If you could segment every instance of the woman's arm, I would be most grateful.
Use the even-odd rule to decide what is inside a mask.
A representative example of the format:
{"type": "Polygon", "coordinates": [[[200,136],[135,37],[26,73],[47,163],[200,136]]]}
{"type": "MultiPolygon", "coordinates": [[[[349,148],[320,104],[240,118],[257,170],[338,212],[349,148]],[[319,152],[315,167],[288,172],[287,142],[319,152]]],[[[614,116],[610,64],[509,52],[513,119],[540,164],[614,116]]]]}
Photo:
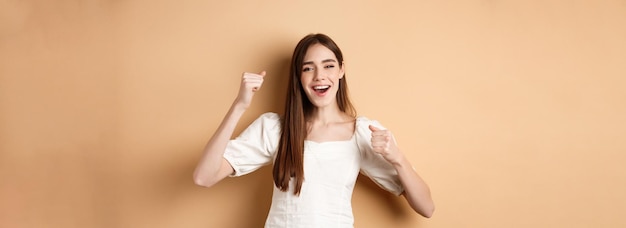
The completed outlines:
{"type": "Polygon", "coordinates": [[[372,146],[375,152],[381,154],[387,161],[393,165],[397,172],[400,180],[404,188],[403,194],[411,207],[418,213],[423,216],[429,218],[432,216],[435,207],[430,193],[430,189],[425,182],[415,171],[410,163],[398,148],[391,132],[387,130],[382,130],[370,125],[370,130],[372,130],[372,146]]]}
{"type": "Polygon", "coordinates": [[[241,117],[250,105],[254,93],[259,90],[263,82],[263,79],[266,73],[264,71],[259,74],[244,73],[241,82],[239,93],[217,130],[208,142],[204,149],[203,155],[194,172],[194,182],[199,186],[209,187],[215,184],[234,172],[233,168],[223,157],[228,142],[231,138],[235,128],[241,117]]]}
{"type": "Polygon", "coordinates": [[[403,155],[403,161],[397,164],[393,164],[398,173],[401,182],[405,190],[402,194],[408,202],[411,207],[417,212],[423,216],[429,218],[431,217],[433,213],[435,208],[434,203],[431,197],[430,190],[425,182],[416,172],[406,158],[405,159],[403,155]]]}

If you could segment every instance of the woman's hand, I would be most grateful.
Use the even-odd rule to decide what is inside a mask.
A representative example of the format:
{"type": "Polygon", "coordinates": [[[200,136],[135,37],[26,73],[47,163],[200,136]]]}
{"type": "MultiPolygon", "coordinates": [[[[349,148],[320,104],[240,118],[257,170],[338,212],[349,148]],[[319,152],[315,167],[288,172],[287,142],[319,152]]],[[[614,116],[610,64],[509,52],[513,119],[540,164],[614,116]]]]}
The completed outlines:
{"type": "Polygon", "coordinates": [[[380,129],[370,124],[369,128],[372,132],[371,142],[374,152],[375,152],[383,156],[383,158],[393,165],[399,164],[402,160],[403,156],[398,148],[394,138],[392,134],[389,130],[380,129]]]}
{"type": "Polygon", "coordinates": [[[240,87],[238,95],[236,99],[235,104],[239,105],[242,107],[247,108],[250,106],[254,93],[258,91],[261,87],[263,83],[265,74],[267,72],[263,71],[259,74],[244,72],[242,78],[240,87]]]}
{"type": "Polygon", "coordinates": [[[380,129],[370,125],[369,127],[372,132],[372,137],[371,141],[374,152],[382,155],[386,161],[393,165],[397,172],[404,189],[403,194],[412,208],[418,213],[427,218],[431,217],[435,208],[428,185],[424,182],[398,148],[394,138],[390,131],[380,129]]]}

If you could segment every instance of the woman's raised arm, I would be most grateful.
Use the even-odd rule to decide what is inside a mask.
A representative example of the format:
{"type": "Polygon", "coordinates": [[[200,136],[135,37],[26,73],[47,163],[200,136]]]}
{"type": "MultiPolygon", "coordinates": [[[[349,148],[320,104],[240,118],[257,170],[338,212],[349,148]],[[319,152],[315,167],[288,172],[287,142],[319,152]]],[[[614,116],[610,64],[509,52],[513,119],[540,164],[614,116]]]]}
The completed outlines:
{"type": "Polygon", "coordinates": [[[197,185],[209,187],[215,184],[234,172],[232,166],[222,157],[231,138],[235,128],[241,117],[250,105],[255,92],[261,88],[266,72],[264,71],[259,74],[249,73],[243,74],[238,95],[218,128],[204,148],[203,155],[196,168],[193,175],[194,181],[197,185]]]}

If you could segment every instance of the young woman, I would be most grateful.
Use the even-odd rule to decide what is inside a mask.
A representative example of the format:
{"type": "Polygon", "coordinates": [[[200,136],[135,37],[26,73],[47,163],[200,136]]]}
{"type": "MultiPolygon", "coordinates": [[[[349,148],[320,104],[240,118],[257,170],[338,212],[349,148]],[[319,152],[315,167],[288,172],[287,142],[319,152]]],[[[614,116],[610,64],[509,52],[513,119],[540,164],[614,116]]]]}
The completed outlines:
{"type": "Polygon", "coordinates": [[[275,113],[265,113],[255,120],[240,136],[231,140],[232,135],[238,121],[250,104],[255,92],[261,88],[266,72],[258,74],[244,72],[238,95],[221,124],[207,144],[204,153],[194,173],[195,183],[208,188],[228,176],[240,176],[252,172],[265,165],[273,164],[274,191],[271,208],[266,221],[266,227],[352,227],[354,221],[352,213],[351,198],[356,179],[360,171],[384,189],[396,195],[403,195],[414,210],[425,217],[430,217],[435,209],[428,186],[418,175],[397,146],[393,135],[376,121],[357,116],[349,98],[342,53],[334,41],[324,34],[312,34],[306,36],[297,44],[292,57],[285,109],[282,117],[275,113]]]}

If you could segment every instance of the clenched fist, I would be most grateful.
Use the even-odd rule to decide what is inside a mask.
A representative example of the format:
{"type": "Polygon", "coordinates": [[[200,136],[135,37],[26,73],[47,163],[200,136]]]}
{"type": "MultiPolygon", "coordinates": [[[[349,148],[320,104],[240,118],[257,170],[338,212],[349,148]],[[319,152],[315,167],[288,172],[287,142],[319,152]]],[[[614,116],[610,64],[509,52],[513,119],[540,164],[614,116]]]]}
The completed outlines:
{"type": "Polygon", "coordinates": [[[389,130],[380,129],[372,125],[369,125],[369,128],[372,132],[371,144],[375,153],[377,153],[383,156],[385,160],[392,164],[399,164],[403,156],[399,150],[397,146],[394,138],[392,134],[389,130]]]}
{"type": "Polygon", "coordinates": [[[267,72],[263,71],[259,74],[244,72],[242,78],[241,83],[238,95],[235,102],[246,108],[250,106],[254,93],[260,89],[263,83],[266,73],[267,72]]]}

